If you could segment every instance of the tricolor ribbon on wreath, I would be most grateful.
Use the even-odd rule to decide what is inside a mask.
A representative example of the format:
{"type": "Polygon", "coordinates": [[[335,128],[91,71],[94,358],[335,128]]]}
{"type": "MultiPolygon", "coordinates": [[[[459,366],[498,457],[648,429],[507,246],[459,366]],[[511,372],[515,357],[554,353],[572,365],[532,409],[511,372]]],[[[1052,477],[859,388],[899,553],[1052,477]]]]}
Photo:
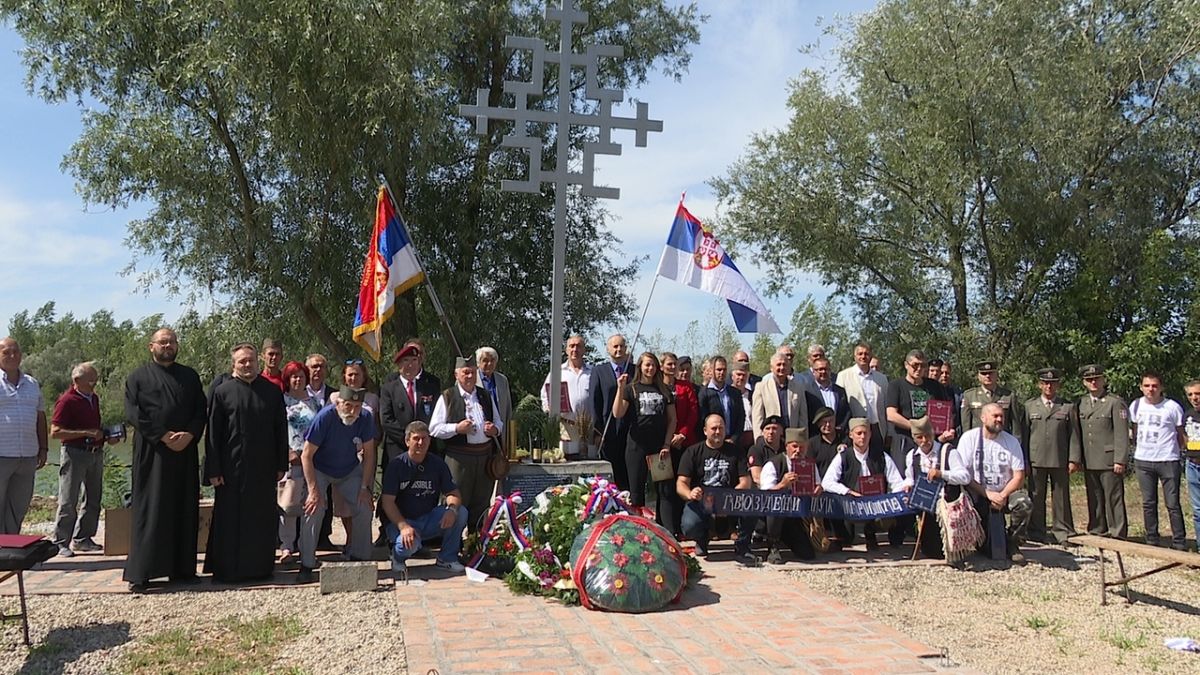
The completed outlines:
{"type": "Polygon", "coordinates": [[[609,513],[627,513],[632,510],[628,502],[628,492],[621,492],[617,486],[606,479],[597,476],[590,479],[583,479],[591,492],[585,504],[581,517],[581,521],[586,521],[598,515],[603,515],[609,513]]]}
{"type": "Polygon", "coordinates": [[[520,492],[514,492],[509,495],[497,495],[481,527],[482,532],[479,549],[471,559],[468,566],[477,569],[483,558],[485,552],[499,525],[506,525],[519,551],[523,551],[530,546],[530,542],[525,532],[518,526],[516,509],[516,505],[522,502],[520,492]]]}

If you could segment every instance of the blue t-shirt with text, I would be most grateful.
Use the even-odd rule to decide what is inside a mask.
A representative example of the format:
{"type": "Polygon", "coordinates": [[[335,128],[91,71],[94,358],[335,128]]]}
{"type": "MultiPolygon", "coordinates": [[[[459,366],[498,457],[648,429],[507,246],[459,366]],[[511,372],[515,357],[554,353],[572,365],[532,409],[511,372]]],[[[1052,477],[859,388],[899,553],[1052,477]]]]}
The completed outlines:
{"type": "Polygon", "coordinates": [[[396,496],[396,504],[401,514],[406,518],[415,518],[427,514],[437,506],[440,496],[457,489],[448,466],[443,459],[435,455],[427,454],[423,462],[419,464],[414,463],[406,451],[392,460],[385,469],[382,493],[396,496]]]}

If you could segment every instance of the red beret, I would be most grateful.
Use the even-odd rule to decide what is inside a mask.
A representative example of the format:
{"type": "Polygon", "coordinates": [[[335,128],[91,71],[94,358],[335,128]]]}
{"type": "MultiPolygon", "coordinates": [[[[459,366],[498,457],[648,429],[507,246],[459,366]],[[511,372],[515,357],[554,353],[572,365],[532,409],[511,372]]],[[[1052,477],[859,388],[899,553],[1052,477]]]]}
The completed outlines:
{"type": "Polygon", "coordinates": [[[409,356],[419,356],[419,349],[414,345],[410,344],[405,346],[396,353],[393,359],[393,363],[398,363],[402,359],[409,356]]]}

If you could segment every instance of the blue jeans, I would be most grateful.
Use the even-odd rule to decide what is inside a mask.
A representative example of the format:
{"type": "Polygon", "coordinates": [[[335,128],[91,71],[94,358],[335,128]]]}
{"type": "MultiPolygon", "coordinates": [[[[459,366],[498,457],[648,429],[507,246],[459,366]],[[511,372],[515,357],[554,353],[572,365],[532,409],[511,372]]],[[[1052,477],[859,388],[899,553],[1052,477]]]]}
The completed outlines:
{"type": "Polygon", "coordinates": [[[1172,543],[1177,546],[1184,546],[1186,539],[1186,534],[1179,493],[1181,485],[1182,471],[1179,460],[1157,462],[1151,461],[1135,460],[1135,469],[1140,488],[1142,492],[1145,533],[1148,540],[1154,541],[1159,538],[1158,487],[1161,483],[1163,498],[1168,514],[1172,535],[1172,543]]]}
{"type": "MultiPolygon", "coordinates": [[[[681,519],[681,529],[685,538],[695,541],[700,546],[706,549],[710,540],[715,518],[699,501],[687,501],[684,506],[681,519]]],[[[721,518],[733,518],[737,524],[739,536],[735,544],[735,553],[749,552],[753,530],[757,518],[752,516],[748,517],[738,517],[729,516],[721,518]]]]}
{"type": "Polygon", "coordinates": [[[1198,541],[1200,541],[1200,463],[1196,463],[1189,460],[1186,463],[1186,477],[1192,512],[1192,517],[1194,525],[1194,532],[1197,533],[1198,541]]]}
{"type": "Polygon", "coordinates": [[[406,521],[415,531],[414,541],[410,548],[405,548],[398,527],[393,523],[387,523],[388,535],[395,541],[392,553],[393,559],[400,562],[405,561],[421,548],[422,539],[442,536],[442,544],[437,559],[442,562],[456,561],[461,547],[462,535],[468,521],[467,509],[460,506],[454,523],[450,528],[442,529],[440,525],[442,518],[448,509],[444,506],[437,506],[427,514],[415,517],[406,517],[406,521]]]}

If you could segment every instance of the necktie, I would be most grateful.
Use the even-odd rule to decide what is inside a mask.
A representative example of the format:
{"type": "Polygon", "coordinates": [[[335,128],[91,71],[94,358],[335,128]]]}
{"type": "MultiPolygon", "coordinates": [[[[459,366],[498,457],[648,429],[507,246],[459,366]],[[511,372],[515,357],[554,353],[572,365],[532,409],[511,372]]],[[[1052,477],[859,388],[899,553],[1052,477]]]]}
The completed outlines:
{"type": "Polygon", "coordinates": [[[412,380],[408,380],[406,384],[406,390],[410,405],[412,407],[415,409],[415,398],[414,383],[412,380]]]}

